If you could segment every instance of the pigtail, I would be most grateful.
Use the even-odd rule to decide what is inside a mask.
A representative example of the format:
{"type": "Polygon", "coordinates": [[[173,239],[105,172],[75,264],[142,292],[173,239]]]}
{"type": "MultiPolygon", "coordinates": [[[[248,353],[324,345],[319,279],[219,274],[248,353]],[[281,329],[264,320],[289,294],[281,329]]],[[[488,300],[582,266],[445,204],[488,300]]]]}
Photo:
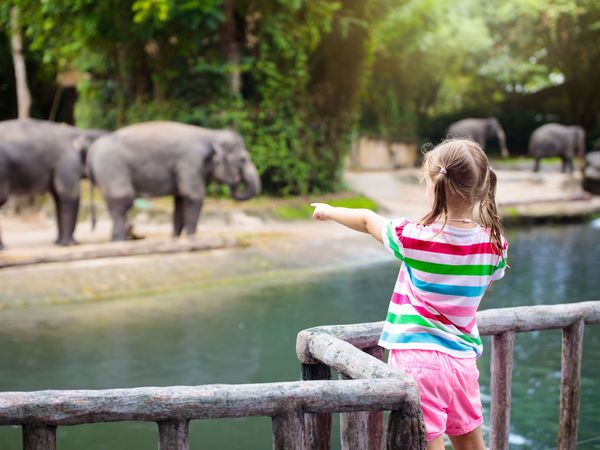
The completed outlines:
{"type": "Polygon", "coordinates": [[[447,223],[447,203],[446,194],[447,174],[443,167],[437,177],[434,188],[434,203],[431,211],[421,219],[420,223],[426,226],[435,222],[439,217],[443,215],[444,221],[442,228],[443,229],[447,223]]]}
{"type": "Polygon", "coordinates": [[[487,195],[480,204],[480,216],[484,221],[484,225],[490,229],[490,241],[496,249],[498,253],[502,258],[504,260],[503,254],[502,231],[501,219],[498,213],[495,198],[496,193],[497,177],[494,171],[489,166],[488,171],[488,186],[487,195]]]}

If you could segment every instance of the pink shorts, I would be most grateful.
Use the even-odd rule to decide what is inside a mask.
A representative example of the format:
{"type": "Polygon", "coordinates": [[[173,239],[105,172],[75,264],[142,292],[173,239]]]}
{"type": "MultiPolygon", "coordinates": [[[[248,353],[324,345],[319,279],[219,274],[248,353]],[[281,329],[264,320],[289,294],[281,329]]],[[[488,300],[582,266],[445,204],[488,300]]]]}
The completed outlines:
{"type": "Polygon", "coordinates": [[[452,436],[465,434],[475,429],[483,423],[482,409],[478,379],[479,375],[475,358],[456,358],[441,352],[430,350],[391,350],[388,361],[390,365],[403,371],[411,376],[419,386],[421,403],[427,435],[427,442],[431,441],[445,434],[452,436]]]}

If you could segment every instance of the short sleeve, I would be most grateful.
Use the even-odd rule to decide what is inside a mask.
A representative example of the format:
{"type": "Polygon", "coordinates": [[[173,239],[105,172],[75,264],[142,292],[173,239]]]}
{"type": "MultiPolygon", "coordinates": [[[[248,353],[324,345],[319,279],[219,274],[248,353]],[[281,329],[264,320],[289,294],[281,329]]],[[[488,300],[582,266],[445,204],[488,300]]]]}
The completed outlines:
{"type": "Polygon", "coordinates": [[[405,218],[401,218],[397,219],[392,219],[384,222],[382,226],[382,238],[384,247],[398,259],[403,260],[404,258],[404,250],[402,242],[402,237],[405,227],[409,222],[409,220],[405,218]]]}
{"type": "Polygon", "coordinates": [[[508,246],[508,242],[503,237],[502,241],[503,241],[502,257],[499,261],[497,266],[494,272],[491,277],[491,281],[495,281],[503,278],[505,273],[506,267],[510,267],[507,265],[508,253],[507,254],[508,246]]]}

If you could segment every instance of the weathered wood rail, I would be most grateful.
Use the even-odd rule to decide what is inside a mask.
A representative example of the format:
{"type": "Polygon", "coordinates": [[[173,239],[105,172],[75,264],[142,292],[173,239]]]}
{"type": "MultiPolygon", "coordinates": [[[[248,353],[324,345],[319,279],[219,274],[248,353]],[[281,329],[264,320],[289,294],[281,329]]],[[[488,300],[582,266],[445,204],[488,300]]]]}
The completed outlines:
{"type": "Polygon", "coordinates": [[[291,382],[235,385],[216,385],[136,388],[128,389],[19,392],[0,392],[0,425],[22,425],[23,449],[28,450],[56,450],[56,427],[61,426],[103,422],[130,421],[149,421],[158,423],[159,437],[159,450],[185,450],[189,448],[189,421],[196,419],[211,419],[253,416],[267,416],[272,418],[273,448],[280,450],[304,450],[313,448],[307,440],[305,417],[336,412],[353,413],[360,411],[391,411],[386,449],[414,450],[402,441],[404,430],[399,429],[394,417],[402,417],[407,407],[418,408],[418,394],[415,384],[407,377],[370,380],[291,382]]]}
{"type": "MultiPolygon", "coordinates": [[[[477,313],[477,322],[481,335],[492,335],[490,445],[490,450],[507,450],[510,425],[512,370],[515,333],[554,329],[563,329],[559,424],[556,450],[576,450],[580,396],[580,377],[584,324],[600,324],[600,300],[579,303],[494,309],[477,313]]],[[[382,362],[383,352],[377,345],[384,322],[317,327],[300,332],[297,341],[297,355],[302,364],[303,379],[330,379],[330,367],[349,378],[379,378],[391,376],[405,377],[382,362]]],[[[342,418],[342,440],[345,448],[380,448],[382,418],[373,419],[373,413],[360,414],[342,418]],[[343,434],[344,427],[349,421],[354,429],[361,423],[364,430],[364,441],[358,446],[350,446],[343,434]]],[[[325,413],[312,418],[311,428],[313,448],[321,450],[329,449],[329,440],[331,419],[325,413]]],[[[404,421],[403,426],[411,428],[411,436],[419,436],[417,420],[404,421]]],[[[424,448],[413,444],[415,449],[424,448]]]]}

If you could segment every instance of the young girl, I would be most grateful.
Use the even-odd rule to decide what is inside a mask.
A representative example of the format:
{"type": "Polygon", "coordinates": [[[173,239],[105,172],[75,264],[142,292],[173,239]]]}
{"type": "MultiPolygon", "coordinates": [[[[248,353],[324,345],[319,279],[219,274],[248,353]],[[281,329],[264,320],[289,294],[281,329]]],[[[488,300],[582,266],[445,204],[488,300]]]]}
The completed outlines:
{"type": "Polygon", "coordinates": [[[379,345],[390,350],[388,363],[412,376],[418,382],[429,450],[444,449],[443,435],[448,434],[455,450],[485,450],[481,431],[482,415],[476,360],[482,353],[482,346],[474,315],[489,284],[505,275],[508,242],[502,237],[500,221],[495,204],[496,177],[485,154],[476,142],[463,139],[453,139],[443,142],[425,155],[423,166],[427,200],[432,210],[417,223],[405,218],[389,220],[369,210],[338,208],[315,202],[314,218],[318,220],[333,220],[352,229],[371,234],[403,263],[395,285],[379,345]],[[472,220],[475,206],[479,204],[479,216],[482,226],[472,220]]]}

